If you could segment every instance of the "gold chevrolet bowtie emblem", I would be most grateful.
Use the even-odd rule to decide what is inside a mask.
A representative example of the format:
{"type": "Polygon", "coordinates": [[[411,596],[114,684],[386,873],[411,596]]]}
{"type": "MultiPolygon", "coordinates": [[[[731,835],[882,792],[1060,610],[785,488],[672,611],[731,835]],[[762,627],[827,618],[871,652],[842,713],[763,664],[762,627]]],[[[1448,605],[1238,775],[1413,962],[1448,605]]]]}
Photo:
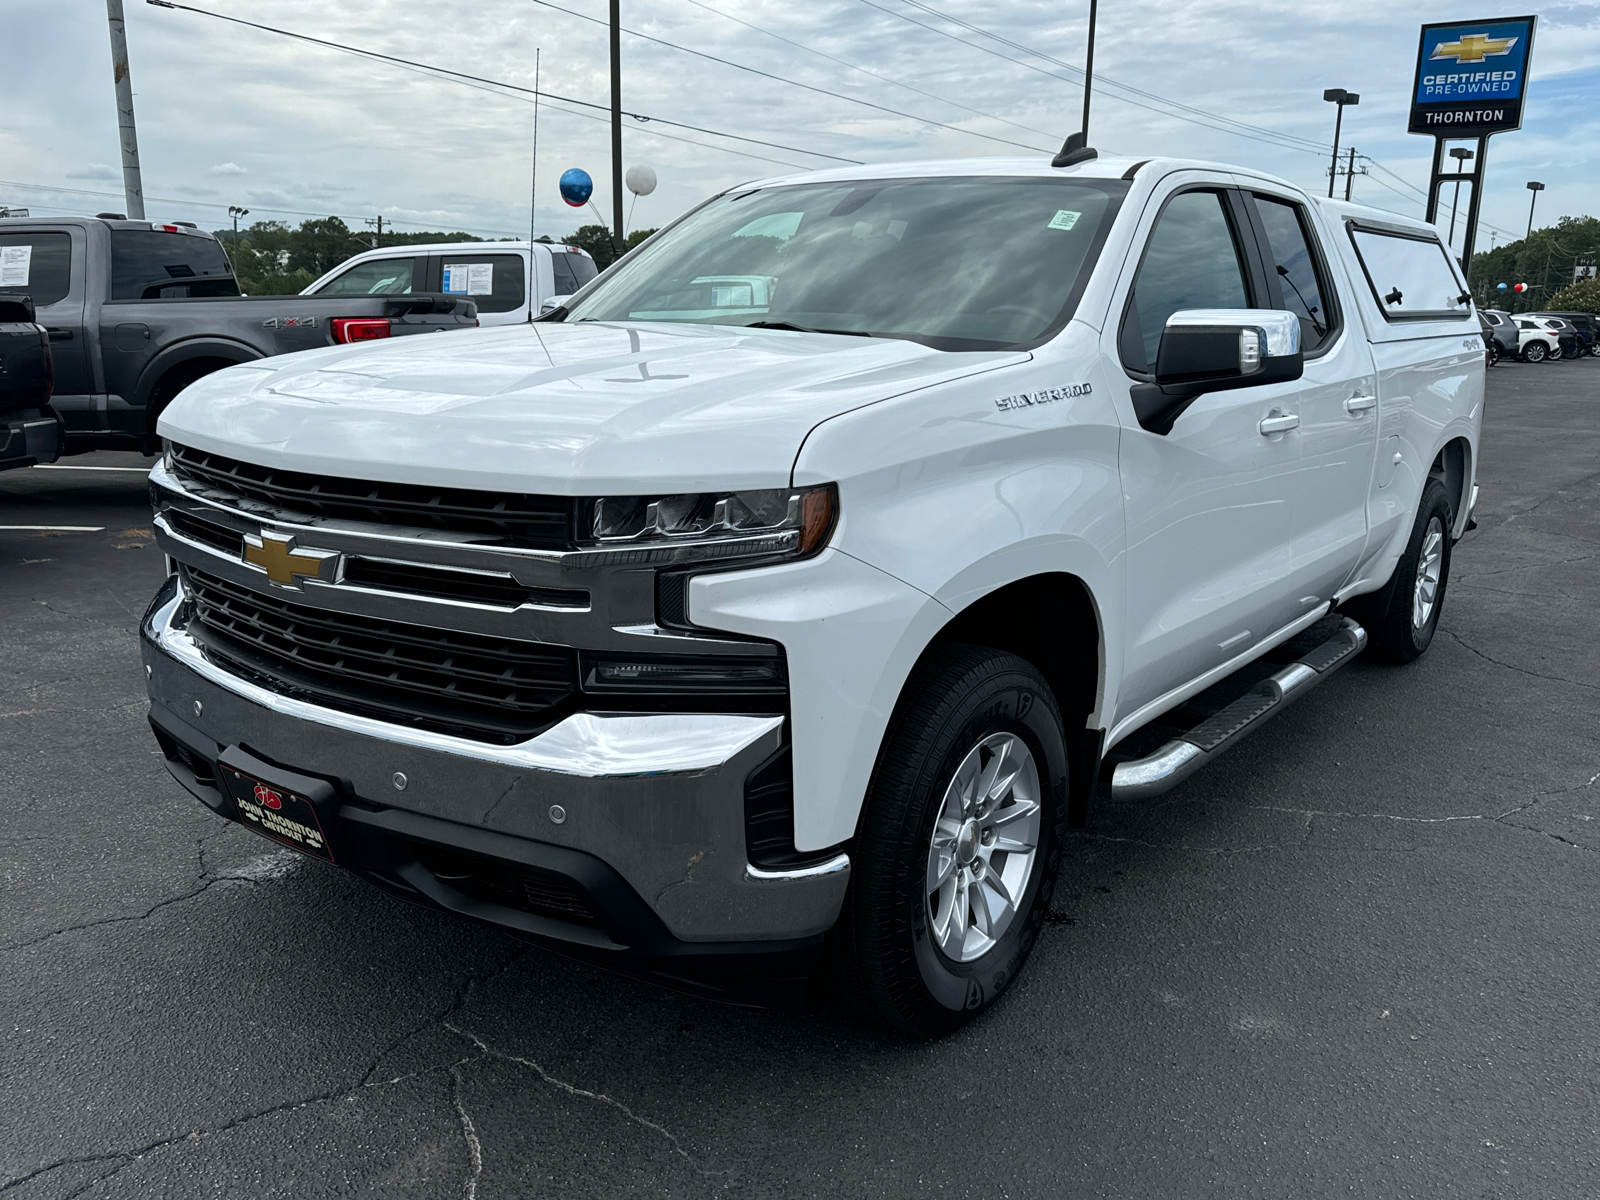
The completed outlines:
{"type": "Polygon", "coordinates": [[[273,584],[297,589],[300,578],[322,578],[331,573],[332,566],[339,556],[335,552],[294,550],[294,540],[292,536],[279,535],[263,531],[259,537],[244,535],[243,561],[264,571],[273,584]]]}
{"type": "Polygon", "coordinates": [[[1486,58],[1507,55],[1517,41],[1518,37],[1492,38],[1482,34],[1468,34],[1453,42],[1445,42],[1437,45],[1430,58],[1435,59],[1453,58],[1460,64],[1483,63],[1486,58]]]}

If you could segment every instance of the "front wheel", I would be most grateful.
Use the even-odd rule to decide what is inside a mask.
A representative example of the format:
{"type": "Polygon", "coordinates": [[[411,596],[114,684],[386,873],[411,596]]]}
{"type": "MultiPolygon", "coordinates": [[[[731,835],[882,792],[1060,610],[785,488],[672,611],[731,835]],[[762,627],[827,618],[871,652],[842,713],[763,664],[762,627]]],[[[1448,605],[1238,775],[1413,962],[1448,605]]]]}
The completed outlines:
{"type": "Polygon", "coordinates": [[[846,921],[860,999],[891,1027],[917,1037],[936,1037],[953,1031],[992,1005],[1019,974],[1045,920],[1061,858],[1067,810],[1067,756],[1061,718],[1049,685],[1032,665],[1013,655],[971,645],[937,645],[909,680],[886,737],[863,810],[846,921]]]}

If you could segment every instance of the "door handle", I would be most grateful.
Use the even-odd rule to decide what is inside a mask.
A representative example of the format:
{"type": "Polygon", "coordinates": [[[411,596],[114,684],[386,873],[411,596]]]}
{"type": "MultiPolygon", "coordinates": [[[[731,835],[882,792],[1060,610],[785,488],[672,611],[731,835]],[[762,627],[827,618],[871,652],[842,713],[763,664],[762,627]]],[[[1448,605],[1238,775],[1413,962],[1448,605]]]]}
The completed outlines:
{"type": "Polygon", "coordinates": [[[52,328],[47,328],[48,339],[52,342],[72,340],[74,335],[72,330],[68,329],[52,328]]]}
{"type": "Polygon", "coordinates": [[[1299,427],[1300,419],[1297,414],[1290,414],[1276,413],[1265,418],[1259,423],[1259,430],[1262,435],[1269,435],[1286,431],[1299,427]]]}
{"type": "Polygon", "coordinates": [[[1353,415],[1375,407],[1378,399],[1374,396],[1364,396],[1358,395],[1351,397],[1344,402],[1344,407],[1347,412],[1353,415]]]}

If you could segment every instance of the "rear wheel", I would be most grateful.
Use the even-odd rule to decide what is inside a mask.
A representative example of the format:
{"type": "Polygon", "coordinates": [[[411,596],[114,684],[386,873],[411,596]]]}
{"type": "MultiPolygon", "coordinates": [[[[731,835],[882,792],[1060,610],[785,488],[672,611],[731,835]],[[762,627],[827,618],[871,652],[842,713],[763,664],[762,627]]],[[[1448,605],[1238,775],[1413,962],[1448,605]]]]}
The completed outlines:
{"type": "Polygon", "coordinates": [[[854,977],[866,1007],[895,1029],[924,1038],[952,1032],[992,1004],[1020,973],[1043,924],[1060,864],[1066,821],[1067,757],[1060,713],[1047,683],[1032,665],[1013,655],[969,645],[937,646],[908,682],[878,762],[863,813],[846,920],[854,977]]]}
{"type": "Polygon", "coordinates": [[[1424,489],[1410,540],[1396,568],[1394,584],[1387,610],[1379,613],[1357,603],[1350,605],[1351,613],[1367,627],[1371,656],[1394,663],[1408,663],[1420,657],[1428,648],[1437,628],[1445,597],[1451,554],[1452,512],[1443,485],[1436,479],[1430,479],[1424,489]]]}
{"type": "Polygon", "coordinates": [[[1544,341],[1531,341],[1522,349],[1522,357],[1526,362],[1533,363],[1543,362],[1549,353],[1544,341]]]}

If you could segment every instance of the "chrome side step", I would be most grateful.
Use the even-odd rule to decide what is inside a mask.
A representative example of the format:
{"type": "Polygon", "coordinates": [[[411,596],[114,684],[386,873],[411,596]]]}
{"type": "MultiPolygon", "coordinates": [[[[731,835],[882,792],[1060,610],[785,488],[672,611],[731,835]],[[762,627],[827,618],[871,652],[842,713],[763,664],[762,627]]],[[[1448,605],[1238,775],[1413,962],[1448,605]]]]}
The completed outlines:
{"type": "Polygon", "coordinates": [[[1112,797],[1117,800],[1139,800],[1159,795],[1183,781],[1355,657],[1367,644],[1367,633],[1355,620],[1345,617],[1339,630],[1321,645],[1252,688],[1250,692],[1147,757],[1117,764],[1111,780],[1112,797]]]}

